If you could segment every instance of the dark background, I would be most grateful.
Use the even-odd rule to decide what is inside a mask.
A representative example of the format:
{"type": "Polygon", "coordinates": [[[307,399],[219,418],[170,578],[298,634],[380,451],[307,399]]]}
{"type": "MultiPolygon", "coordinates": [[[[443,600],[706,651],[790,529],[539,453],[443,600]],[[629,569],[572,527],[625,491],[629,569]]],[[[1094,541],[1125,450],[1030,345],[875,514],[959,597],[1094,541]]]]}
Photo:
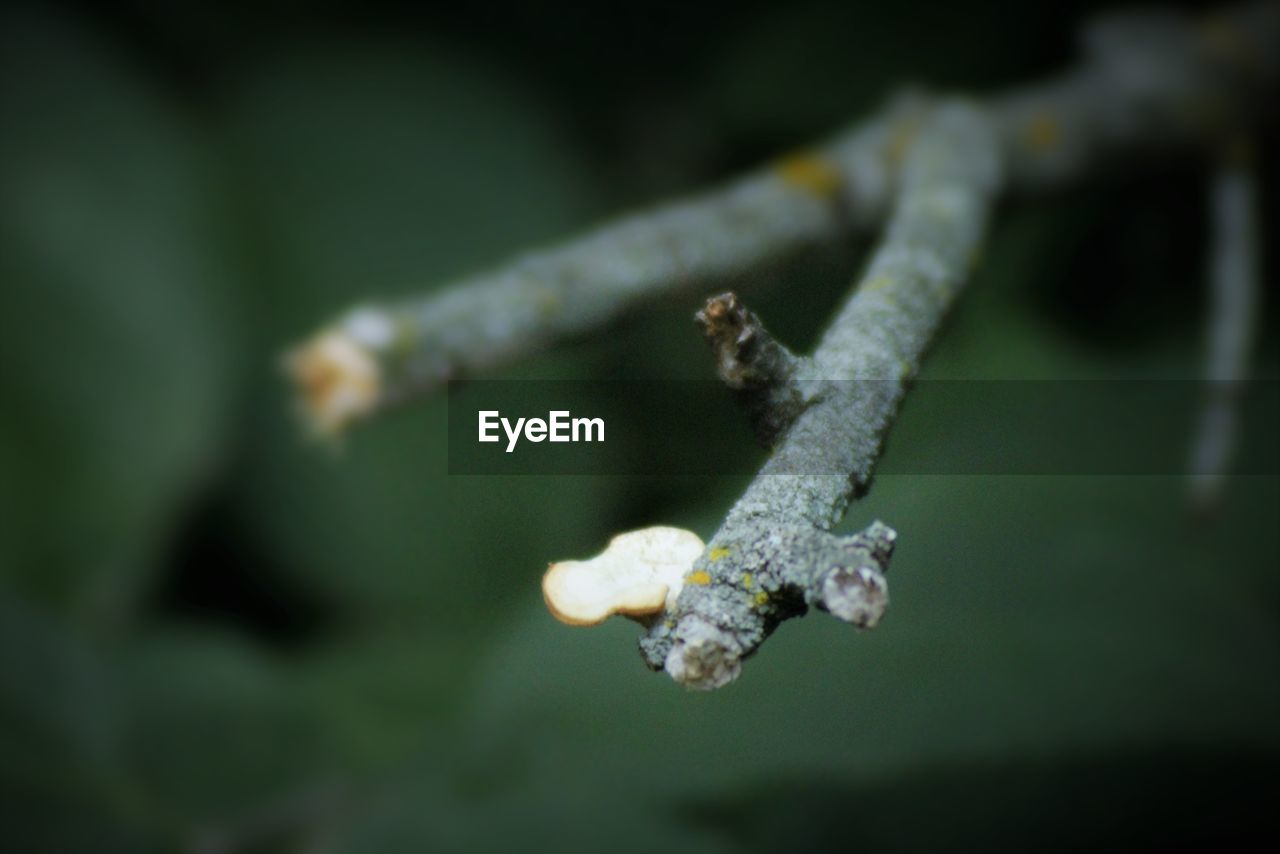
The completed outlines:
{"type": "MultiPolygon", "coordinates": [[[[1180,477],[882,476],[843,529],[880,517],[900,530],[890,617],[865,637],[821,615],[783,625],[731,688],[693,695],[642,668],[629,622],[573,631],[548,617],[537,584],[547,560],[595,553],[614,532],[665,522],[711,535],[745,477],[447,477],[444,396],[358,428],[338,455],[304,442],[277,367],[282,349],[352,302],[422,291],[623,211],[705,186],[846,125],[908,82],[942,90],[996,91],[1068,64],[1084,8],[1057,4],[853,3],[455,5],[165,2],[5,5],[0,23],[0,831],[14,851],[794,851],[822,842],[880,850],[1145,848],[1273,835],[1280,745],[1280,486],[1274,476],[1234,478],[1216,520],[1191,523],[1180,477]]],[[[924,371],[932,379],[1196,378],[1200,365],[1207,174],[1203,155],[1123,165],[1067,191],[1005,205],[976,276],[924,371]]],[[[608,330],[494,373],[497,378],[710,377],[712,365],[689,318],[706,293],[663,299],[608,330]]],[[[782,340],[807,348],[855,275],[866,241],[810,257],[778,282],[741,283],[782,340]]],[[[1275,303],[1270,286],[1259,372],[1277,378],[1275,303]]],[[[910,442],[940,441],[963,425],[942,418],[915,425],[910,442]]],[[[1152,415],[1151,435],[1190,434],[1192,425],[1152,415]]],[[[718,438],[700,431],[661,439],[695,446],[718,438]]],[[[1274,169],[1263,157],[1267,210],[1274,209],[1274,169]]]]}

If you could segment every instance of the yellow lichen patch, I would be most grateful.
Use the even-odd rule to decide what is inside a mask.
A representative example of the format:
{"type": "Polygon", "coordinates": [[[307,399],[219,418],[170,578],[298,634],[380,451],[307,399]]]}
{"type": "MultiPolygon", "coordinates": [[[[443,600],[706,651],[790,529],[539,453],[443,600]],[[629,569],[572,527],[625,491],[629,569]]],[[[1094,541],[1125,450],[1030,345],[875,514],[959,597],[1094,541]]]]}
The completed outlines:
{"type": "Polygon", "coordinates": [[[542,289],[537,291],[533,299],[539,317],[544,318],[548,318],[554,314],[560,309],[562,301],[560,295],[554,291],[547,289],[542,289]]]}
{"type": "Polygon", "coordinates": [[[718,561],[726,557],[731,553],[730,549],[723,547],[716,547],[711,549],[708,556],[710,561],[718,561]]]}
{"type": "Polygon", "coordinates": [[[768,593],[762,590],[755,594],[754,600],[757,607],[767,604],[770,598],[768,593]]]}
{"type": "Polygon", "coordinates": [[[684,580],[688,583],[703,586],[708,585],[711,580],[709,573],[703,570],[699,570],[688,575],[684,580]]]}
{"type": "Polygon", "coordinates": [[[1253,166],[1256,159],[1253,141],[1245,134],[1236,134],[1227,140],[1223,148],[1221,156],[1226,164],[1241,168],[1248,168],[1253,166]]]}
{"type": "Polygon", "coordinates": [[[1213,56],[1250,71],[1259,70],[1264,64],[1259,55],[1256,42],[1251,39],[1229,20],[1221,16],[1212,16],[1198,28],[1200,38],[1207,51],[1213,56]]]}
{"type": "Polygon", "coordinates": [[[821,156],[811,153],[798,153],[785,158],[777,164],[776,171],[785,183],[824,198],[833,196],[839,191],[842,181],[841,174],[834,164],[821,156]]]}
{"type": "Polygon", "coordinates": [[[890,132],[885,148],[885,154],[891,166],[896,166],[901,163],[916,131],[916,121],[898,123],[890,132]]]}
{"type": "Polygon", "coordinates": [[[750,589],[754,583],[754,579],[751,573],[748,572],[743,574],[742,579],[742,583],[745,588],[750,589]]]}
{"type": "Polygon", "coordinates": [[[1059,118],[1051,112],[1041,110],[1030,117],[1023,127],[1022,132],[1023,141],[1026,147],[1032,151],[1041,153],[1049,151],[1057,147],[1062,139],[1062,130],[1059,118]]]}
{"type": "Polygon", "coordinates": [[[401,315],[394,320],[393,351],[398,357],[404,357],[412,351],[415,343],[415,322],[405,315],[401,315]]]}
{"type": "Polygon", "coordinates": [[[967,259],[967,268],[969,272],[973,272],[983,260],[985,246],[981,243],[979,243],[971,249],[967,259]]]}
{"type": "Polygon", "coordinates": [[[862,285],[862,290],[866,292],[875,292],[892,286],[893,282],[892,278],[886,275],[879,275],[862,285]]]}

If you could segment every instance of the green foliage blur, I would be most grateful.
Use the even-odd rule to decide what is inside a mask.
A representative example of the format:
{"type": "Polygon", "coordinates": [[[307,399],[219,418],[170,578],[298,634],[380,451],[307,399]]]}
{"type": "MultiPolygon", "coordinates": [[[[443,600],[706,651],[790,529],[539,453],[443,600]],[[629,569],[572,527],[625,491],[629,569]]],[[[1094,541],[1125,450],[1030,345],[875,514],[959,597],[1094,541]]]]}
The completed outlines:
{"type": "MultiPolygon", "coordinates": [[[[133,3],[11,5],[0,15],[0,838],[8,851],[622,852],[993,849],[1155,848],[1185,842],[1230,843],[1273,823],[1280,767],[1280,491],[1276,477],[1237,477],[1212,525],[1189,523],[1181,478],[883,476],[844,527],[882,518],[900,530],[890,617],[865,637],[822,615],[785,624],[728,690],[691,695],[641,666],[629,622],[571,631],[547,616],[537,585],[547,560],[594,553],[616,531],[667,522],[711,535],[744,478],[447,477],[442,396],[357,429],[338,455],[304,442],[277,368],[282,349],[352,302],[425,290],[628,209],[700,188],[845,124],[906,83],[988,92],[1066,64],[1083,9],[994,3],[778,3],[422,8],[389,4],[133,3]]],[[[1193,159],[1113,172],[1063,194],[1006,204],[975,280],[928,364],[927,377],[1196,377],[1200,358],[1205,168],[1193,159]]],[[[711,376],[711,363],[688,319],[703,294],[662,300],[626,322],[494,374],[503,377],[711,376]]],[[[784,340],[807,347],[855,274],[863,243],[809,258],[770,289],[744,282],[756,308],[784,340]]],[[[914,420],[909,402],[902,428],[913,443],[963,426],[914,420]]],[[[1275,312],[1270,312],[1261,372],[1276,377],[1275,312]]],[[[1189,423],[1152,423],[1152,434],[1191,433],[1189,423]]],[[[714,443],[715,435],[676,435],[669,442],[714,443]]]]}

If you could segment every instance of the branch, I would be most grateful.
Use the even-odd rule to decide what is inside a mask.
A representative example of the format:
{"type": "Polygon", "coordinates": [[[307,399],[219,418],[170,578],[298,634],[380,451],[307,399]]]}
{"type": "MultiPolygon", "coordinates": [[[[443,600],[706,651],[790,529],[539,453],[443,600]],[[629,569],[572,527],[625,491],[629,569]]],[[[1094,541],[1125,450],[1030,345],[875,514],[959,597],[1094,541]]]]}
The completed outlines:
{"type": "MultiPolygon", "coordinates": [[[[831,534],[853,496],[866,490],[889,428],[932,336],[970,269],[997,191],[1032,191],[1069,182],[1118,154],[1200,144],[1265,108],[1280,67],[1280,4],[1264,1],[1194,24],[1168,13],[1113,16],[1088,31],[1082,64],[1063,76],[986,103],[907,101],[825,146],[697,199],[636,216],[422,299],[354,310],[295,351],[289,362],[313,425],[327,433],[438,384],[608,321],[643,298],[716,284],[891,217],[863,278],[809,358],[791,355],[732,294],[714,298],[698,316],[726,379],[773,454],[686,574],[668,556],[643,553],[641,564],[663,567],[661,584],[644,574],[642,654],[649,666],[692,688],[711,689],[727,683],[780,622],[816,606],[861,629],[876,626],[888,604],[886,573],[896,534],[878,521],[852,537],[831,534]]],[[[573,564],[580,573],[603,571],[615,583],[622,558],[608,554],[573,564]]],[[[570,593],[590,598],[601,577],[578,575],[570,593]]],[[[629,586],[622,613],[633,612],[629,586]]]]}
{"type": "Polygon", "coordinates": [[[879,220],[890,193],[887,160],[901,145],[921,104],[902,97],[881,116],[812,151],[799,153],[716,191],[623,218],[559,246],[518,257],[511,264],[404,302],[355,307],[289,354],[287,367],[299,390],[305,416],[320,433],[339,433],[347,424],[397,402],[432,391],[445,382],[509,361],[543,345],[602,325],[641,300],[676,291],[691,291],[732,282],[763,266],[778,263],[879,220]],[[357,372],[348,371],[347,349],[364,353],[357,372]],[[369,368],[376,374],[376,388],[368,394],[369,368]],[[343,350],[340,362],[330,358],[335,348],[343,350]]]}
{"type": "Polygon", "coordinates": [[[865,489],[901,399],[937,327],[971,267],[1000,178],[1000,148],[991,115],[975,105],[957,102],[941,106],[918,134],[907,155],[892,220],[861,281],[814,351],[811,360],[822,387],[789,427],[770,458],[696,562],[673,608],[640,639],[642,654],[651,667],[692,688],[715,689],[737,677],[741,660],[752,653],[782,620],[801,614],[813,604],[862,629],[875,626],[888,604],[885,573],[896,534],[879,522],[848,538],[828,533],[840,519],[855,491],[865,489]]]}
{"type": "MultiPolygon", "coordinates": [[[[563,245],[519,257],[512,264],[407,301],[356,307],[294,350],[288,361],[306,415],[315,429],[330,434],[387,406],[613,320],[639,302],[665,293],[707,290],[879,222],[887,212],[902,154],[928,109],[919,99],[900,99],[881,115],[810,151],[797,154],[719,190],[622,219],[563,245]]],[[[994,99],[988,108],[999,134],[1011,190],[1034,191],[1067,183],[1118,153],[1203,142],[1267,107],[1280,63],[1280,4],[1263,2],[1237,7],[1196,24],[1169,13],[1127,14],[1106,19],[1088,31],[1082,63],[1062,76],[994,99]]]]}
{"type": "Polygon", "coordinates": [[[1214,177],[1211,195],[1211,253],[1207,279],[1210,301],[1206,342],[1205,398],[1192,452],[1191,500],[1193,508],[1200,516],[1214,513],[1220,501],[1223,484],[1234,455],[1238,426],[1238,409],[1247,379],[1249,358],[1256,332],[1256,322],[1260,297],[1255,177],[1247,144],[1241,143],[1225,154],[1223,164],[1214,177]]]}

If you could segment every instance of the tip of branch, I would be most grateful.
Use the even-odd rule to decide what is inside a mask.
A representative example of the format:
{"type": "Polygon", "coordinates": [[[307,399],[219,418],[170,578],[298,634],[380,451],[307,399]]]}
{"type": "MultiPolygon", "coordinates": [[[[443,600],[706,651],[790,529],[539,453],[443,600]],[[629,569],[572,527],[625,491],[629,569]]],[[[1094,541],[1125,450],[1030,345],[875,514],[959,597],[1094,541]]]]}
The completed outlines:
{"type": "Polygon", "coordinates": [[[726,384],[735,389],[774,387],[786,384],[791,380],[797,358],[771,336],[758,317],[745,306],[733,292],[727,292],[709,299],[703,309],[695,314],[695,318],[716,355],[719,374],[726,384]]]}
{"type": "Polygon", "coordinates": [[[324,330],[284,356],[283,370],[295,386],[299,410],[315,435],[325,438],[338,437],[350,423],[372,412],[378,400],[381,386],[381,371],[375,355],[344,329],[324,330]]]}
{"type": "Polygon", "coordinates": [[[861,541],[861,545],[866,548],[878,565],[879,572],[887,571],[898,536],[896,530],[879,520],[875,520],[867,528],[855,535],[856,539],[861,541]]]}
{"type": "Polygon", "coordinates": [[[804,395],[795,380],[803,362],[772,337],[755,314],[746,308],[731,291],[709,299],[695,317],[714,353],[720,378],[736,395],[740,404],[746,411],[759,440],[768,447],[783,432],[804,406],[804,395]]]}
{"type": "Polygon", "coordinates": [[[889,602],[887,581],[881,572],[870,566],[840,567],[828,573],[823,582],[821,590],[822,604],[829,613],[861,630],[875,628],[886,612],[889,602]]]}
{"type": "Polygon", "coordinates": [[[716,352],[722,377],[732,386],[745,382],[741,354],[760,328],[759,320],[745,307],[734,293],[727,292],[709,299],[703,309],[695,314],[695,320],[716,352]]]}
{"type": "Polygon", "coordinates": [[[737,679],[740,674],[743,650],[736,638],[716,625],[698,616],[689,616],[682,620],[676,631],[675,640],[665,660],[664,668],[673,680],[693,690],[708,691],[722,687],[737,679]]]}
{"type": "Polygon", "coordinates": [[[841,556],[836,564],[817,576],[806,594],[806,600],[860,630],[874,629],[886,612],[889,605],[887,574],[897,535],[893,528],[877,520],[861,531],[850,537],[835,538],[840,545],[841,556]]]}

